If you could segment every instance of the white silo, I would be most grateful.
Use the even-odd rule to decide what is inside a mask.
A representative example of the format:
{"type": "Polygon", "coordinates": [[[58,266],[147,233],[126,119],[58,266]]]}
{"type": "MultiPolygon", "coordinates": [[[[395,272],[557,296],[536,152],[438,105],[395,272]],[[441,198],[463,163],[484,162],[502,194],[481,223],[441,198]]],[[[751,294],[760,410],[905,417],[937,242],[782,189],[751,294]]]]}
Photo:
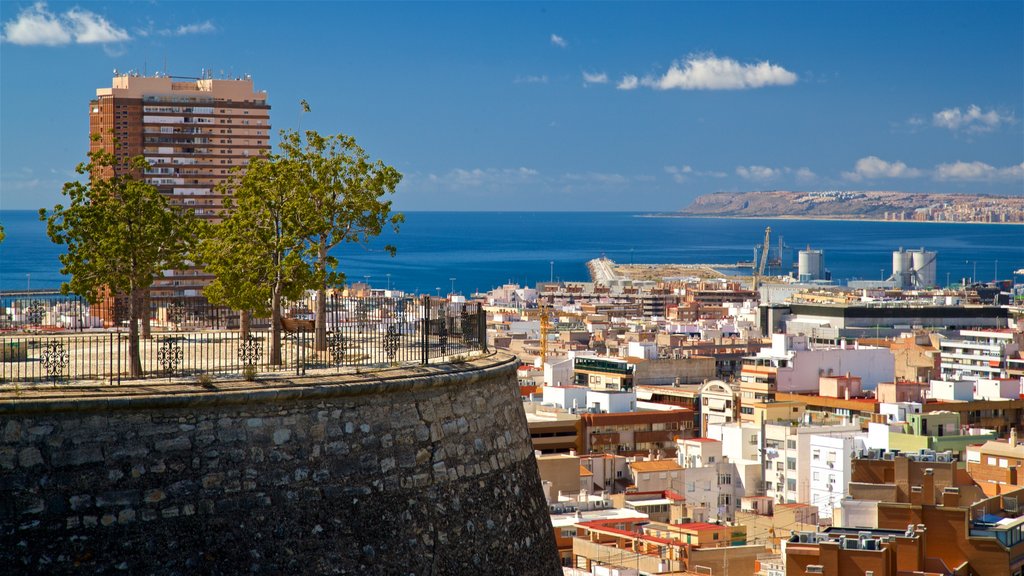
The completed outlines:
{"type": "Polygon", "coordinates": [[[801,282],[809,282],[824,279],[824,258],[822,250],[813,250],[809,249],[800,250],[798,254],[798,280],[801,282]]]}
{"type": "Polygon", "coordinates": [[[891,278],[895,283],[895,287],[902,289],[908,288],[912,285],[911,272],[913,263],[911,253],[906,251],[901,246],[900,249],[892,253],[892,262],[893,272],[891,278]]]}
{"type": "Polygon", "coordinates": [[[931,288],[936,286],[936,262],[937,252],[927,252],[923,247],[919,250],[912,250],[908,252],[912,255],[912,283],[914,288],[931,288]]]}

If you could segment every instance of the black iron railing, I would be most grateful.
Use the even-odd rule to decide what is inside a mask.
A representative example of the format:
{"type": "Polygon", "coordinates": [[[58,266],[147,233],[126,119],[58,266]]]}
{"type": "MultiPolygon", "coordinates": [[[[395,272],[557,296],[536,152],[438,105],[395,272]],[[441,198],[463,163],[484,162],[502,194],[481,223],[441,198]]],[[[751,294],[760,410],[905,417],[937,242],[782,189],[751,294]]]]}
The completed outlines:
{"type": "MultiPolygon", "coordinates": [[[[346,367],[420,363],[467,354],[472,351],[486,349],[486,320],[480,303],[453,302],[431,297],[329,297],[322,318],[316,318],[315,300],[290,302],[285,306],[281,329],[280,364],[270,365],[272,337],[268,318],[253,318],[246,337],[239,332],[239,313],[192,299],[149,299],[148,306],[149,337],[140,339],[140,355],[144,377],[175,377],[204,374],[219,375],[288,371],[300,375],[310,370],[339,369],[346,367]],[[317,338],[318,322],[324,322],[324,337],[317,338]]],[[[0,313],[0,382],[39,382],[102,381],[116,383],[129,378],[130,366],[126,308],[121,304],[89,305],[76,297],[33,297],[25,299],[3,298],[0,313]]]]}

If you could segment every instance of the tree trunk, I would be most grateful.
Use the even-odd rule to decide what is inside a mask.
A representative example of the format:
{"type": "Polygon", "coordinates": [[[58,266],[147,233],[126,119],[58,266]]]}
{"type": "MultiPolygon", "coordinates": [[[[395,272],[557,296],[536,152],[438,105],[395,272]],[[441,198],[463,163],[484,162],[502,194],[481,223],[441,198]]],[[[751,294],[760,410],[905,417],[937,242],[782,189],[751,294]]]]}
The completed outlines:
{"type": "Polygon", "coordinates": [[[281,301],[281,289],[279,284],[275,284],[272,293],[271,341],[269,360],[270,365],[279,366],[282,364],[281,353],[281,326],[282,322],[281,301]]]}
{"type": "Polygon", "coordinates": [[[128,295],[129,315],[129,378],[141,378],[143,375],[141,361],[139,321],[141,302],[141,298],[136,290],[132,290],[128,295]]]}
{"type": "Polygon", "coordinates": [[[251,322],[252,314],[250,310],[239,311],[239,330],[240,338],[243,342],[248,339],[251,331],[251,322]]]}
{"type": "Polygon", "coordinates": [[[314,345],[316,351],[325,351],[327,348],[326,327],[327,323],[326,298],[326,288],[322,286],[317,290],[317,297],[315,315],[315,332],[314,345]]]}
{"type": "Polygon", "coordinates": [[[151,310],[150,293],[149,289],[142,290],[140,317],[142,324],[142,330],[141,337],[148,340],[152,338],[151,331],[151,319],[150,314],[151,310]]]}
{"type": "Polygon", "coordinates": [[[317,298],[315,314],[315,327],[314,349],[317,351],[324,351],[327,349],[326,326],[326,266],[327,250],[324,239],[321,239],[318,248],[318,263],[321,273],[325,275],[321,280],[317,290],[317,298]]]}

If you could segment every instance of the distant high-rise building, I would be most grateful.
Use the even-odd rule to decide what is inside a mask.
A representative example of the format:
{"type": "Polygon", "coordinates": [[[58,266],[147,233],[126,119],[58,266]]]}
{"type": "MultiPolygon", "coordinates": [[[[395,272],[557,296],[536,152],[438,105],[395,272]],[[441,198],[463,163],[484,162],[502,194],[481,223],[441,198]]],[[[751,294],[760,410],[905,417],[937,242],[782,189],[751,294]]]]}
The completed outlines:
{"type": "MultiPolygon", "coordinates": [[[[221,217],[224,194],[216,187],[228,178],[232,168],[247,165],[252,157],[265,154],[270,148],[270,122],[266,91],[254,91],[252,79],[183,78],[158,75],[119,74],[114,76],[111,87],[97,88],[95,99],[90,102],[90,134],[99,134],[102,139],[91,143],[91,150],[103,148],[114,151],[119,162],[142,154],[152,167],[141,176],[167,197],[172,205],[190,208],[201,218],[216,221],[221,217]]],[[[154,284],[150,295],[166,297],[196,297],[212,278],[199,269],[166,271],[154,284]]]]}

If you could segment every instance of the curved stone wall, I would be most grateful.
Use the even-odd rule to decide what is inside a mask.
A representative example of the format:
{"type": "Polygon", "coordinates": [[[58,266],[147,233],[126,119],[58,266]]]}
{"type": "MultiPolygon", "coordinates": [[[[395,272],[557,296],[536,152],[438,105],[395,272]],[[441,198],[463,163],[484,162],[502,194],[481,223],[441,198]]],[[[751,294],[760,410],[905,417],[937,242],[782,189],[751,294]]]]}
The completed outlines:
{"type": "Polygon", "coordinates": [[[37,574],[121,573],[128,574],[560,574],[555,545],[514,375],[515,364],[509,355],[493,355],[465,363],[288,382],[223,383],[212,389],[177,385],[108,389],[0,394],[0,573],[37,574]]]}

